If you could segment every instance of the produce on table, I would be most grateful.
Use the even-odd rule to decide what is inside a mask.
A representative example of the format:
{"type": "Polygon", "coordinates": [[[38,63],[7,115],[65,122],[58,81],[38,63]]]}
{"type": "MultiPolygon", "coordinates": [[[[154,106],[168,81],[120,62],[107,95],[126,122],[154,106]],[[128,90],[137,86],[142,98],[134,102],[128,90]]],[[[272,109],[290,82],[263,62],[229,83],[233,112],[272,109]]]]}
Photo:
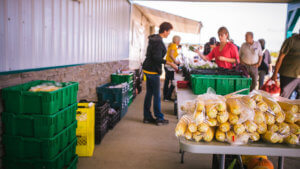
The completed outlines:
{"type": "Polygon", "coordinates": [[[61,88],[61,84],[59,83],[54,83],[56,84],[50,83],[43,83],[43,84],[31,87],[29,90],[29,91],[34,92],[51,92],[57,90],[61,88]]]}
{"type": "Polygon", "coordinates": [[[189,50],[194,52],[195,50],[196,49],[192,46],[189,46],[189,50]]]}
{"type": "Polygon", "coordinates": [[[226,136],[225,132],[223,132],[218,129],[217,129],[216,133],[216,137],[215,135],[217,141],[224,142],[226,138],[226,136]]]}
{"type": "Polygon", "coordinates": [[[294,134],[290,134],[290,135],[285,138],[284,137],[284,142],[288,144],[298,144],[299,142],[299,141],[298,137],[294,134]]]}
{"type": "Polygon", "coordinates": [[[290,129],[291,133],[296,135],[300,135],[300,127],[296,124],[289,124],[290,129]]]}
{"type": "Polygon", "coordinates": [[[278,103],[283,110],[287,112],[288,111],[294,113],[298,113],[298,109],[299,111],[298,106],[299,105],[295,105],[291,103],[286,102],[278,101],[278,103]]]}
{"type": "Polygon", "coordinates": [[[261,140],[271,143],[299,144],[300,133],[299,106],[300,104],[282,102],[278,103],[272,96],[260,91],[252,91],[248,96],[238,95],[229,95],[225,97],[213,94],[207,94],[199,95],[194,101],[188,101],[183,105],[181,107],[187,114],[180,119],[175,130],[175,135],[179,137],[181,136],[188,140],[193,140],[197,142],[201,141],[210,142],[214,139],[220,142],[226,142],[237,145],[246,144],[250,141],[253,142],[261,140]]]}

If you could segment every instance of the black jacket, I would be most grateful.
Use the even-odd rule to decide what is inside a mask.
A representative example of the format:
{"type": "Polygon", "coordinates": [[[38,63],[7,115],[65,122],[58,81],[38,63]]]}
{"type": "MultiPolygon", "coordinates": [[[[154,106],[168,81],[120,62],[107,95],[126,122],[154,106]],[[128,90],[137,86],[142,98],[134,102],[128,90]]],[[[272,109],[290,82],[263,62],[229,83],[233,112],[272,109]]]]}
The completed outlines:
{"type": "Polygon", "coordinates": [[[153,34],[155,35],[150,35],[148,38],[149,40],[146,55],[146,60],[145,58],[142,68],[143,66],[143,70],[149,71],[152,72],[156,72],[159,74],[163,73],[162,72],[162,64],[166,64],[166,60],[163,59],[166,54],[167,51],[165,46],[162,40],[161,36],[157,35],[159,34],[153,34]]]}

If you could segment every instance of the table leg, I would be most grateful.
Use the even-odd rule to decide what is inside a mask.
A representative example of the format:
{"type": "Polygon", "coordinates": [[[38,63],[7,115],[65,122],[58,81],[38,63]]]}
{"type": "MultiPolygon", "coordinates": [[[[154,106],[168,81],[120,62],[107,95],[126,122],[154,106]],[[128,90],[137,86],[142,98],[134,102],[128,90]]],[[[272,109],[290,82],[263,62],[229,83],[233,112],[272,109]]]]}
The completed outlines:
{"type": "Polygon", "coordinates": [[[185,152],[181,150],[181,164],[185,163],[184,162],[184,154],[185,152]]]}
{"type": "Polygon", "coordinates": [[[240,166],[240,169],[244,169],[244,167],[242,161],[241,155],[236,156],[239,158],[237,159],[240,166]]]}
{"type": "Polygon", "coordinates": [[[225,154],[223,154],[221,155],[220,164],[220,169],[225,169],[225,154]]]}
{"type": "Polygon", "coordinates": [[[283,169],[284,167],[284,157],[282,156],[281,155],[278,159],[278,169],[283,169]]]}

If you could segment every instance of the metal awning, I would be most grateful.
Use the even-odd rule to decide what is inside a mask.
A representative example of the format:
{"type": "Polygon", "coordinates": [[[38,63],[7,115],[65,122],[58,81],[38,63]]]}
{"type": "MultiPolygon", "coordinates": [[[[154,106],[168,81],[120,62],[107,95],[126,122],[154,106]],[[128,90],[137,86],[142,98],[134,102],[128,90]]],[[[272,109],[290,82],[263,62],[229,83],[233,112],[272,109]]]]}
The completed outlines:
{"type": "MultiPolygon", "coordinates": [[[[194,2],[254,2],[271,3],[286,3],[297,2],[300,0],[151,0],[154,1],[177,1],[194,2]]],[[[137,1],[148,1],[146,0],[134,0],[137,1]]]]}
{"type": "Polygon", "coordinates": [[[194,20],[175,15],[158,10],[143,6],[135,4],[133,5],[135,7],[140,10],[140,11],[151,23],[153,25],[158,27],[162,22],[170,22],[173,26],[173,30],[179,32],[190,33],[195,34],[199,34],[202,27],[202,23],[199,21],[194,20]]]}

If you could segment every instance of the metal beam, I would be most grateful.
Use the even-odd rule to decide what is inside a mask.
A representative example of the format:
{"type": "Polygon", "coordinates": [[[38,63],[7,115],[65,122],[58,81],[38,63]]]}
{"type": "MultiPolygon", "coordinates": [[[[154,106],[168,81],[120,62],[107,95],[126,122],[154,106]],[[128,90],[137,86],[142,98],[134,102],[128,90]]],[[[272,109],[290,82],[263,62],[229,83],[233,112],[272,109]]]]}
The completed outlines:
{"type": "MultiPolygon", "coordinates": [[[[298,1],[296,0],[151,0],[154,1],[174,1],[191,2],[241,2],[258,3],[290,3],[298,1]]],[[[148,0],[131,0],[134,1],[150,1],[148,0]]]]}

